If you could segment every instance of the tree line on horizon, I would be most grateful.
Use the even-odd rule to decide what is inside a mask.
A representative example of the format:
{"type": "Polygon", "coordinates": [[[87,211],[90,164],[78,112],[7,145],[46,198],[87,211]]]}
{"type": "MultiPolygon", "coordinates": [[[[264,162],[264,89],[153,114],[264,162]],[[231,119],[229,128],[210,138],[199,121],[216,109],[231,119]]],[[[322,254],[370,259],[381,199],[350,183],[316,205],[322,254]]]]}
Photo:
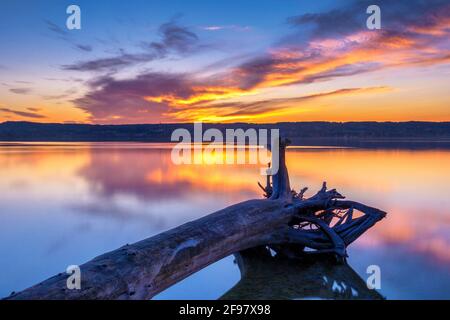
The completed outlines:
{"type": "MultiPolygon", "coordinates": [[[[333,122],[282,122],[284,123],[261,124],[240,123],[220,124],[203,123],[203,129],[216,128],[225,133],[225,129],[270,129],[279,128],[281,136],[288,137],[294,144],[314,140],[321,140],[325,143],[335,140],[357,140],[366,139],[391,140],[395,139],[404,140],[413,140],[417,141],[421,139],[438,140],[450,140],[450,122],[347,122],[343,123],[333,122]]],[[[168,142],[170,142],[172,132],[178,128],[184,128],[193,133],[193,123],[167,124],[139,124],[117,125],[67,124],[51,124],[27,122],[5,122],[0,124],[0,141],[116,141],[168,142]]]]}

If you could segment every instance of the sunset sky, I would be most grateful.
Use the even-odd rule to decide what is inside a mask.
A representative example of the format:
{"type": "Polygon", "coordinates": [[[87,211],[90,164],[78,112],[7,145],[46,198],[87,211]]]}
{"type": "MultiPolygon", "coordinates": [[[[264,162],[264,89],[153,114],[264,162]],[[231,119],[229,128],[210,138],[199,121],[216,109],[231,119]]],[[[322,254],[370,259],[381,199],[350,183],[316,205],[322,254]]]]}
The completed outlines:
{"type": "Polygon", "coordinates": [[[182,0],[82,1],[44,1],[2,0],[0,9],[0,121],[72,122],[105,124],[179,122],[256,122],[261,123],[285,121],[405,121],[409,120],[450,121],[450,0],[374,1],[227,0],[221,1],[182,0]],[[81,30],[67,30],[66,25],[66,7],[75,3],[81,7],[81,30]],[[381,9],[381,30],[369,30],[366,26],[366,7],[376,3],[381,9]]]}

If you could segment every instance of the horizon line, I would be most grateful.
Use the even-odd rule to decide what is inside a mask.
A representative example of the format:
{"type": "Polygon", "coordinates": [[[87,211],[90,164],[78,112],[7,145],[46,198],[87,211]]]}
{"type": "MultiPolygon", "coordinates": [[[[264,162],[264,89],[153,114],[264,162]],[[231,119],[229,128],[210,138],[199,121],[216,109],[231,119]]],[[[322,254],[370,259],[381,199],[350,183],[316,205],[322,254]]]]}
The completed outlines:
{"type": "Polygon", "coordinates": [[[39,122],[23,120],[10,120],[6,121],[0,122],[0,126],[9,123],[22,123],[44,125],[79,125],[102,126],[121,126],[144,125],[192,125],[196,123],[199,123],[207,125],[225,125],[244,124],[259,125],[257,126],[266,125],[284,124],[317,123],[329,123],[338,124],[361,123],[373,123],[384,124],[391,123],[395,124],[416,123],[444,124],[450,124],[450,120],[448,121],[437,121],[417,120],[395,121],[377,121],[373,120],[353,121],[328,121],[324,120],[308,121],[290,121],[270,122],[264,123],[242,122],[227,122],[223,123],[217,122],[182,122],[148,123],[125,123],[121,124],[93,123],[71,122],[39,122]]]}

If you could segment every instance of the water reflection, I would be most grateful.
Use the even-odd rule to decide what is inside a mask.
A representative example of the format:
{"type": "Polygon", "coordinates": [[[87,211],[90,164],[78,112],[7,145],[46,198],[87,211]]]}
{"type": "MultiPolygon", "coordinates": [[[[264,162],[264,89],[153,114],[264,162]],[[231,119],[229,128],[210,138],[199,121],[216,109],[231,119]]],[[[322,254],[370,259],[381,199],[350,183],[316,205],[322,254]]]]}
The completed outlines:
{"type": "Polygon", "coordinates": [[[88,180],[95,189],[93,191],[104,197],[111,197],[118,194],[131,194],[143,200],[167,199],[176,198],[188,198],[206,192],[213,194],[226,193],[232,195],[239,193],[243,197],[255,197],[254,181],[247,179],[254,177],[255,165],[242,165],[238,166],[224,165],[205,165],[201,164],[185,165],[176,165],[171,161],[170,149],[162,149],[134,148],[132,149],[112,149],[104,150],[92,149],[90,161],[80,169],[79,174],[88,180]]]}
{"type": "Polygon", "coordinates": [[[331,257],[323,255],[317,255],[295,259],[284,258],[273,256],[267,248],[262,247],[244,251],[236,255],[236,260],[241,273],[241,279],[236,285],[223,295],[220,299],[229,299],[233,300],[240,299],[325,299],[362,299],[379,300],[384,298],[375,290],[369,290],[364,280],[347,264],[337,264],[331,257]]]}
{"type": "MultiPolygon", "coordinates": [[[[136,241],[237,202],[262,196],[255,182],[265,180],[259,173],[260,165],[173,165],[170,156],[170,146],[153,144],[135,144],[95,143],[97,144],[4,145],[0,146],[0,255],[4,258],[0,266],[0,295],[23,288],[62,270],[69,264],[79,264],[99,254],[127,243],[136,241]]],[[[357,241],[349,249],[351,266],[364,278],[367,265],[376,264],[382,268],[382,294],[389,298],[450,298],[450,200],[448,196],[450,176],[450,150],[370,150],[339,148],[290,148],[286,154],[292,186],[298,190],[304,186],[310,186],[310,194],[320,187],[322,180],[326,180],[349,198],[383,209],[390,215],[357,241]]],[[[195,291],[198,298],[218,298],[235,283],[231,282],[202,295],[202,288],[228,273],[233,280],[240,274],[235,266],[222,263],[220,269],[208,268],[184,283],[190,283],[188,290],[195,291]]],[[[164,292],[164,298],[184,297],[180,288],[186,289],[181,283],[164,292]]]]}

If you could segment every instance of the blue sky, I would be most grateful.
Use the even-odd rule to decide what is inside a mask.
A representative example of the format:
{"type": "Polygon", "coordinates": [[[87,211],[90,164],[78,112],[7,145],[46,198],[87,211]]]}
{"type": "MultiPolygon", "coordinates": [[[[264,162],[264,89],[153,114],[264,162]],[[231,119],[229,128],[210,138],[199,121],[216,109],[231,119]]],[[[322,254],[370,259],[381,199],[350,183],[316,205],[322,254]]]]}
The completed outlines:
{"type": "MultiPolygon", "coordinates": [[[[275,1],[208,1],[204,0],[182,1],[141,0],[123,1],[112,0],[108,1],[26,1],[8,0],[2,2],[2,9],[0,13],[0,39],[9,44],[2,49],[1,58],[10,65],[22,65],[20,58],[28,57],[31,51],[36,58],[27,60],[34,63],[40,59],[70,61],[74,58],[82,57],[83,53],[71,50],[70,46],[62,45],[58,35],[50,30],[47,22],[53,23],[64,31],[67,17],[65,10],[71,4],[78,4],[82,10],[82,29],[70,31],[68,37],[75,42],[92,45],[94,52],[111,51],[117,46],[133,47],[145,39],[153,39],[157,37],[156,32],[160,25],[176,17],[186,25],[195,29],[210,26],[225,26],[250,27],[257,35],[259,31],[265,35],[255,44],[259,46],[269,45],[278,38],[279,33],[290,29],[285,20],[291,13],[316,12],[330,5],[331,1],[322,1],[317,6],[317,2],[292,0],[282,1],[277,5],[275,1]]],[[[232,31],[225,34],[231,40],[242,36],[232,31]]],[[[224,35],[219,33],[216,38],[222,40],[224,35]]]]}
{"type": "Polygon", "coordinates": [[[0,120],[26,120],[74,122],[117,123],[193,121],[245,121],[270,122],[288,119],[307,120],[450,120],[445,93],[445,80],[448,75],[449,23],[446,13],[449,9],[449,1],[377,1],[382,11],[383,30],[369,32],[365,27],[367,1],[301,1],[297,0],[227,1],[56,1],[38,1],[3,0],[0,15],[0,120]],[[71,3],[81,7],[82,30],[68,30],[65,25],[67,17],[66,9],[71,3]],[[374,100],[391,109],[389,116],[382,118],[374,100]],[[421,89],[430,101],[420,104],[413,93],[421,89]],[[401,116],[411,104],[414,110],[409,117],[401,116]],[[329,116],[338,111],[343,117],[329,116]],[[261,112],[250,104],[257,102],[261,112]],[[394,104],[400,108],[392,110],[394,104]],[[410,80],[420,78],[426,81],[410,80]]]}

